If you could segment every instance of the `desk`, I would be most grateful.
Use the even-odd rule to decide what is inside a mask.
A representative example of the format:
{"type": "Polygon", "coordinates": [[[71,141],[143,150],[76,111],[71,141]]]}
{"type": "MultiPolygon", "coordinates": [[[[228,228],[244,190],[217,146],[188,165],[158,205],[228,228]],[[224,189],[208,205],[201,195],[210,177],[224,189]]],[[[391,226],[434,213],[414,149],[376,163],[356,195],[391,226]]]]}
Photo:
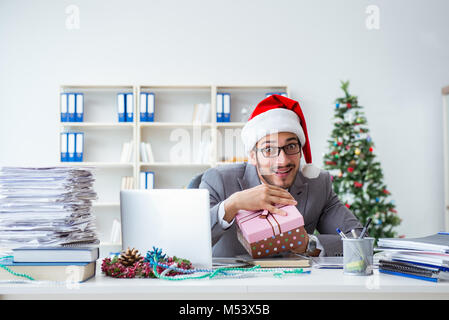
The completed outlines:
{"type": "Polygon", "coordinates": [[[190,299],[263,299],[267,300],[286,299],[449,299],[449,281],[436,283],[396,276],[382,274],[375,270],[373,275],[365,277],[344,275],[342,269],[310,269],[312,274],[289,275],[278,278],[267,275],[262,275],[240,279],[232,278],[173,281],[154,279],[118,279],[107,277],[100,273],[98,265],[97,276],[83,283],[67,286],[63,284],[37,284],[29,283],[7,284],[0,284],[0,299],[190,299]]]}

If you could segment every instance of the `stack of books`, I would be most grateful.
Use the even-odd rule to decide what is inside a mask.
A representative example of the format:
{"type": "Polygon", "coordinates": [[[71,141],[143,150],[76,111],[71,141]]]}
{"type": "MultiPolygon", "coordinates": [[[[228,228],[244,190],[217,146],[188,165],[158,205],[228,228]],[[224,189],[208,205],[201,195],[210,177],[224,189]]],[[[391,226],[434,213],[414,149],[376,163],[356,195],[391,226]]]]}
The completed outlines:
{"type": "Polygon", "coordinates": [[[13,249],[13,255],[7,259],[0,260],[0,264],[4,267],[0,274],[0,280],[10,280],[14,281],[21,280],[52,281],[71,283],[76,283],[85,281],[95,276],[96,262],[99,256],[99,246],[81,247],[72,246],[74,247],[31,247],[17,248],[13,249]]]}
{"type": "Polygon", "coordinates": [[[416,238],[381,238],[378,242],[378,248],[381,252],[378,263],[379,265],[379,272],[386,274],[402,276],[436,282],[442,280],[449,280],[449,233],[440,232],[440,233],[424,237],[416,238]]]}

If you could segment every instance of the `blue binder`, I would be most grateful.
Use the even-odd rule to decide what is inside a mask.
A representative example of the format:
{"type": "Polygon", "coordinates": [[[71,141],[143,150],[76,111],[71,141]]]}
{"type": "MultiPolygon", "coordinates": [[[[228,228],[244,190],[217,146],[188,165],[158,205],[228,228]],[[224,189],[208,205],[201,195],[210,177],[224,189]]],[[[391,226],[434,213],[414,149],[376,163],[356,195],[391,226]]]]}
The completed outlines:
{"type": "Polygon", "coordinates": [[[63,122],[67,122],[69,121],[68,116],[68,94],[66,93],[61,93],[60,98],[61,113],[60,116],[61,116],[60,121],[63,122]]]}
{"type": "Polygon", "coordinates": [[[268,97],[274,94],[280,95],[285,97],[289,97],[287,95],[287,93],[283,92],[269,92],[268,94],[267,92],[265,96],[268,97]]]}
{"type": "Polygon", "coordinates": [[[84,133],[80,132],[82,133],[76,133],[75,142],[75,157],[74,161],[78,162],[82,162],[83,160],[84,139],[84,133]]]}
{"type": "Polygon", "coordinates": [[[146,185],[145,189],[154,189],[154,172],[146,172],[146,185]]]}
{"type": "Polygon", "coordinates": [[[61,149],[60,161],[63,162],[67,162],[68,160],[68,134],[66,133],[61,133],[60,138],[61,138],[60,151],[61,149]]]}
{"type": "Polygon", "coordinates": [[[230,118],[231,110],[230,111],[231,105],[231,97],[230,93],[223,93],[223,113],[222,122],[230,122],[230,118]]]}
{"type": "Polygon", "coordinates": [[[148,94],[143,92],[141,92],[140,95],[140,102],[139,106],[140,116],[140,122],[145,122],[149,121],[147,119],[148,109],[147,110],[148,103],[148,99],[147,101],[148,94]]]}
{"type": "Polygon", "coordinates": [[[75,96],[75,121],[78,122],[83,122],[84,108],[84,94],[82,93],[76,93],[75,96]]]}
{"type": "Polygon", "coordinates": [[[223,94],[221,93],[217,93],[216,106],[216,122],[219,123],[223,122],[223,94]]]}
{"type": "Polygon", "coordinates": [[[124,93],[118,93],[117,96],[118,121],[120,122],[124,122],[126,121],[125,110],[126,98],[126,94],[124,93]]]}
{"type": "Polygon", "coordinates": [[[149,122],[154,122],[154,117],[155,99],[155,94],[153,93],[148,93],[147,96],[147,110],[146,121],[149,122]]]}
{"type": "Polygon", "coordinates": [[[134,115],[133,108],[133,93],[127,93],[126,96],[125,111],[126,115],[125,118],[125,122],[133,122],[133,113],[134,115]]]}

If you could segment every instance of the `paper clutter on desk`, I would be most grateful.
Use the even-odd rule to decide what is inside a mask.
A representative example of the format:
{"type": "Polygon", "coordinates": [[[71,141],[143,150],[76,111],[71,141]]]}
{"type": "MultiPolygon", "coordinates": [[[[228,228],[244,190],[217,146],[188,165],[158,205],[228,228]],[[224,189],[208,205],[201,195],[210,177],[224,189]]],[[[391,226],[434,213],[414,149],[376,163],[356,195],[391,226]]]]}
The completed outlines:
{"type": "Polygon", "coordinates": [[[254,258],[269,256],[294,249],[306,249],[306,232],[304,228],[304,220],[301,214],[295,206],[285,206],[281,208],[288,214],[285,216],[269,213],[264,215],[264,210],[258,211],[252,211],[240,210],[236,216],[236,222],[238,226],[237,237],[249,254],[254,258]]]}

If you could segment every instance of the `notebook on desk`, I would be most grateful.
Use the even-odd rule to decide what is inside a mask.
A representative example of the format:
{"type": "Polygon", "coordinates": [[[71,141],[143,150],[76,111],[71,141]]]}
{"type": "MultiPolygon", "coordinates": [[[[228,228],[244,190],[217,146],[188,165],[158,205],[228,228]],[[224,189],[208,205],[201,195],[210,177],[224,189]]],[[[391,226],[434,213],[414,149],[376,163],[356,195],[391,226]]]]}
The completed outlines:
{"type": "Polygon", "coordinates": [[[311,266],[311,260],[306,257],[292,253],[287,253],[281,255],[273,256],[262,258],[252,258],[249,254],[241,255],[237,256],[237,260],[248,264],[252,266],[258,265],[263,268],[303,268],[311,266]]]}

